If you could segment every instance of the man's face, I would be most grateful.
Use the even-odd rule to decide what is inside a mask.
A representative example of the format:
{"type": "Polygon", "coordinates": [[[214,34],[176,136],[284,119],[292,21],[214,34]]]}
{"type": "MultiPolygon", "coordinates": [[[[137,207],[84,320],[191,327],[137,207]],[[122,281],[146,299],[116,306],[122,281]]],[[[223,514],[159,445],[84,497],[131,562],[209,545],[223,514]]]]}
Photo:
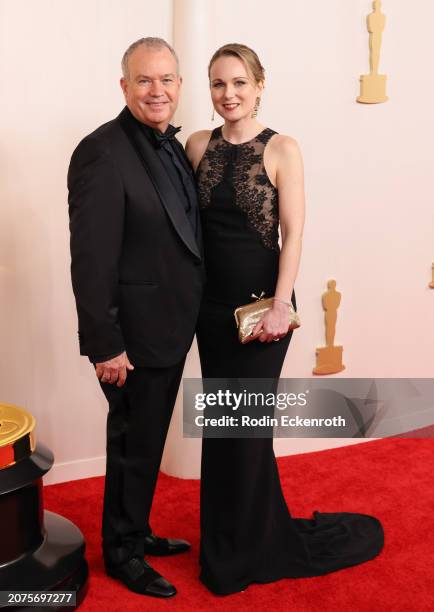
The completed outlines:
{"type": "Polygon", "coordinates": [[[182,79],[176,74],[177,70],[176,61],[170,50],[165,47],[158,49],[147,48],[146,46],[137,47],[128,59],[129,74],[128,79],[122,78],[120,83],[124,94],[127,106],[136,119],[145,124],[164,132],[171,120],[177,107],[182,79]]]}

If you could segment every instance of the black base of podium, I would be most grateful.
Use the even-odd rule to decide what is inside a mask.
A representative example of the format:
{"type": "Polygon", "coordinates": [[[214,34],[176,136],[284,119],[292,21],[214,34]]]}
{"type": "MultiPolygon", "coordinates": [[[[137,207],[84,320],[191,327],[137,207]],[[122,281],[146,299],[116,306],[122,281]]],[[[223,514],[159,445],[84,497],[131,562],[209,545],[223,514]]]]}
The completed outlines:
{"type": "MultiPolygon", "coordinates": [[[[70,521],[57,514],[43,510],[42,495],[42,476],[52,466],[53,460],[51,452],[40,444],[28,459],[0,471],[0,590],[5,591],[74,591],[76,595],[76,606],[59,605],[14,607],[14,609],[31,611],[40,610],[55,611],[76,609],[85,597],[87,590],[88,566],[84,557],[85,543],[81,531],[70,521]]],[[[3,609],[11,605],[0,604],[3,609]]]]}
{"type": "MultiPolygon", "coordinates": [[[[56,610],[75,609],[82,601],[87,591],[88,566],[84,556],[84,541],[80,530],[68,520],[49,511],[44,511],[45,536],[42,545],[36,550],[12,562],[0,567],[0,584],[8,587],[2,586],[2,590],[25,591],[76,591],[76,606],[54,605],[46,606],[13,608],[19,610],[56,610]]],[[[1,609],[8,606],[0,606],[1,609]]]]}

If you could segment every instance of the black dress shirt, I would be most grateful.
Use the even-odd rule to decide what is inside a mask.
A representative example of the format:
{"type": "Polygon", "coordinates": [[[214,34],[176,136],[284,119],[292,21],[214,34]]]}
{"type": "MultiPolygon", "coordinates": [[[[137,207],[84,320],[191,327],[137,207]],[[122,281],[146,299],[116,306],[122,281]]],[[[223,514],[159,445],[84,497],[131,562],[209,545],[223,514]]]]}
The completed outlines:
{"type": "Polygon", "coordinates": [[[181,128],[176,128],[170,124],[164,133],[161,132],[144,124],[140,124],[147,138],[155,148],[157,154],[162,162],[167,173],[179,197],[179,202],[183,207],[194,233],[197,238],[198,220],[198,207],[194,175],[188,159],[180,142],[176,140],[175,135],[181,128]]]}

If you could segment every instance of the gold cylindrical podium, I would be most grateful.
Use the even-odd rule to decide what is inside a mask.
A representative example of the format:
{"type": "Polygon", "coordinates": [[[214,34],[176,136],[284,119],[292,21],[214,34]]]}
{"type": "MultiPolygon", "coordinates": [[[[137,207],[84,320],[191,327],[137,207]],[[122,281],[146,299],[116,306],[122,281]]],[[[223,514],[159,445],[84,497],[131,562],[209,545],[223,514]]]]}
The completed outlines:
{"type": "Polygon", "coordinates": [[[35,420],[33,416],[23,409],[13,405],[4,403],[0,405],[0,469],[14,465],[18,461],[27,457],[34,451],[36,446],[34,433],[35,425],[35,420]]]}

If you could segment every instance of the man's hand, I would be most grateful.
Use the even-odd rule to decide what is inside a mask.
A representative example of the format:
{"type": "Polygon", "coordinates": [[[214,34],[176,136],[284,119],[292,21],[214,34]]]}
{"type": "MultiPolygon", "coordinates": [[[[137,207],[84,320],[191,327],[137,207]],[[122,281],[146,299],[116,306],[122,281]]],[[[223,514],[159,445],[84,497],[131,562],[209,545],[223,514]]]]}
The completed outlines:
{"type": "Polygon", "coordinates": [[[122,387],[125,383],[127,375],[127,370],[133,370],[134,366],[130,362],[125,351],[124,352],[108,361],[96,363],[96,374],[98,378],[102,382],[113,384],[116,383],[117,387],[122,387]]]}

